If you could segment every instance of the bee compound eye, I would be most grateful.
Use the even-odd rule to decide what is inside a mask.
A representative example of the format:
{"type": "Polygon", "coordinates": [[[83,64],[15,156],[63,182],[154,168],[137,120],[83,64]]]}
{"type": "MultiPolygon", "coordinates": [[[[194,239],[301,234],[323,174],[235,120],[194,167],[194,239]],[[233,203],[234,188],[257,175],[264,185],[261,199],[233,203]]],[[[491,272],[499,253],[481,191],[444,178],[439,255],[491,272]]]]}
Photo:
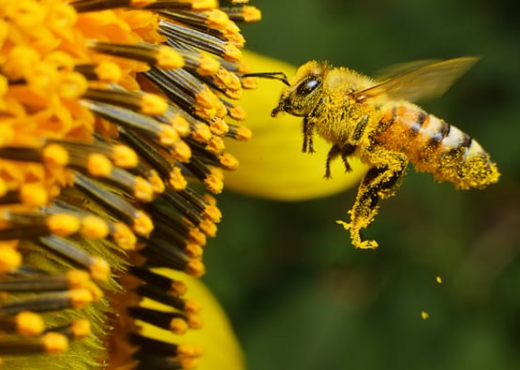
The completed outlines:
{"type": "Polygon", "coordinates": [[[317,88],[321,83],[321,78],[320,78],[316,76],[310,76],[306,79],[299,85],[297,90],[298,94],[303,95],[307,95],[309,94],[317,88]]]}

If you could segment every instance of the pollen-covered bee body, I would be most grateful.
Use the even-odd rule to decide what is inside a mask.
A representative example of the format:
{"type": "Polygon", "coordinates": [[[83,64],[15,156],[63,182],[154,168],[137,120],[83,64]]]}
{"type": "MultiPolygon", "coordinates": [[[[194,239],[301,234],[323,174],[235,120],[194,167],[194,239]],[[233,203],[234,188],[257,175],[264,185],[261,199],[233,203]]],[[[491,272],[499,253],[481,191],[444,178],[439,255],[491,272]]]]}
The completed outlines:
{"type": "Polygon", "coordinates": [[[436,180],[452,182],[459,189],[481,188],[498,181],[499,174],[496,166],[479,144],[457,128],[426,112],[411,102],[421,98],[441,95],[459,77],[476,62],[476,58],[467,57],[440,62],[415,62],[407,66],[398,66],[399,75],[383,79],[379,82],[346,68],[332,68],[328,64],[311,61],[300,67],[289,87],[285,89],[276,108],[272,112],[273,116],[281,112],[303,117],[303,152],[314,152],[312,136],[316,133],[332,145],[327,157],[325,177],[330,177],[330,162],[340,156],[349,171],[348,156],[357,156],[370,167],[359,188],[355,204],[350,212],[351,223],[340,222],[350,231],[353,245],[360,248],[377,248],[377,242],[369,240],[362,241],[359,232],[370,224],[376,215],[379,200],[393,196],[410,161],[418,171],[430,172],[436,180]]]}

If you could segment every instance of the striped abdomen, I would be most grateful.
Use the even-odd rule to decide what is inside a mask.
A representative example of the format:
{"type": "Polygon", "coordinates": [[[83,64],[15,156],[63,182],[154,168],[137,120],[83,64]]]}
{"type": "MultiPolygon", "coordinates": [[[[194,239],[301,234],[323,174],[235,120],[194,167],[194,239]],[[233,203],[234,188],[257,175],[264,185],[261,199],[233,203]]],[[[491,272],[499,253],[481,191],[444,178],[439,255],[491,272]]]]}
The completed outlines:
{"type": "Polygon", "coordinates": [[[498,181],[499,174],[495,163],[491,162],[489,155],[479,144],[479,143],[457,128],[432,115],[428,114],[418,107],[412,104],[391,107],[383,116],[380,121],[381,130],[374,138],[387,149],[403,153],[415,166],[416,170],[430,172],[438,181],[450,181],[458,188],[462,189],[475,188],[481,188],[498,181]]]}

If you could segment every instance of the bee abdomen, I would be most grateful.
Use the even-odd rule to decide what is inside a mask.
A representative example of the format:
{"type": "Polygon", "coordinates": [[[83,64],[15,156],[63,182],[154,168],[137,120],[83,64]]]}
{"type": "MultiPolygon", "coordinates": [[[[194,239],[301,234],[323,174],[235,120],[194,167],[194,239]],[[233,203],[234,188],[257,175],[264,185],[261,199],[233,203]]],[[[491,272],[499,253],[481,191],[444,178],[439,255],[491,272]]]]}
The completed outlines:
{"type": "Polygon", "coordinates": [[[391,112],[382,118],[381,123],[385,130],[376,138],[388,149],[404,153],[413,164],[417,170],[429,172],[439,181],[450,181],[459,189],[481,188],[498,181],[499,174],[495,163],[491,161],[489,154],[482,148],[478,142],[457,128],[436,117],[425,112],[415,105],[394,107],[391,112]]]}

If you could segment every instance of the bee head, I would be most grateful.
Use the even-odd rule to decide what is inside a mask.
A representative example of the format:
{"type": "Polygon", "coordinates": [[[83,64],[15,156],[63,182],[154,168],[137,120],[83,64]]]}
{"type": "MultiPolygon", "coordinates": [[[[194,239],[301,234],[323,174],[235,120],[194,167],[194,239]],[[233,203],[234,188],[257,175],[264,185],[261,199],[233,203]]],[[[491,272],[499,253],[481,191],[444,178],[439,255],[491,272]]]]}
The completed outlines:
{"type": "Polygon", "coordinates": [[[324,73],[327,66],[314,61],[310,61],[300,67],[297,72],[291,84],[283,91],[277,107],[273,109],[271,114],[274,118],[280,112],[286,112],[295,116],[307,116],[312,110],[317,102],[320,94],[324,73]]]}

